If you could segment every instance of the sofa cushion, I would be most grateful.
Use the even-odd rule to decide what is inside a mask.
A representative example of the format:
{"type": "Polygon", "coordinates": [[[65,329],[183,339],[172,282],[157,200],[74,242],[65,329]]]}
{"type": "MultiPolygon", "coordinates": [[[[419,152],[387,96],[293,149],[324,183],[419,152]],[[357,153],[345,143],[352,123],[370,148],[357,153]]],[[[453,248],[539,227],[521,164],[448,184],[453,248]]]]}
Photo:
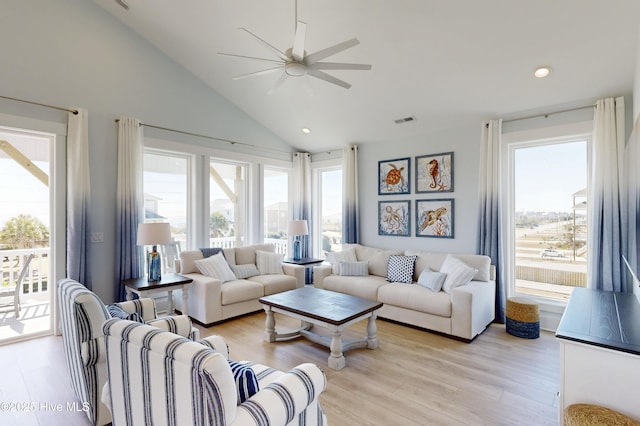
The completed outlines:
{"type": "Polygon", "coordinates": [[[238,265],[243,264],[248,264],[250,263],[257,264],[256,259],[256,251],[270,252],[271,253],[275,252],[275,246],[272,244],[257,244],[241,247],[236,247],[234,250],[235,254],[233,263],[238,265]]]}
{"type": "Polygon", "coordinates": [[[107,310],[112,318],[116,318],[128,320],[143,323],[145,322],[141,316],[136,312],[130,313],[126,311],[122,308],[120,304],[116,303],[107,305],[107,310]]]}
{"type": "Polygon", "coordinates": [[[449,255],[445,260],[439,272],[447,274],[447,276],[443,285],[443,291],[449,293],[456,287],[466,284],[477,274],[478,270],[467,265],[453,255],[449,255]]]}
{"type": "Polygon", "coordinates": [[[195,260],[194,262],[199,272],[204,275],[219,279],[223,283],[237,279],[236,277],[223,256],[222,252],[221,252],[201,260],[195,260]]]}
{"type": "Polygon", "coordinates": [[[234,377],[238,398],[238,405],[248,399],[259,391],[259,385],[257,377],[254,371],[246,364],[229,360],[228,362],[234,377]]]}
{"type": "Polygon", "coordinates": [[[244,279],[252,277],[260,274],[260,272],[255,264],[244,264],[242,265],[230,265],[230,267],[237,279],[244,279]]]}
{"type": "Polygon", "coordinates": [[[324,278],[323,283],[323,289],[349,294],[371,300],[377,300],[378,288],[388,283],[384,277],[374,276],[370,275],[364,277],[331,275],[324,278]]]}
{"type": "Polygon", "coordinates": [[[187,251],[182,251],[180,254],[180,273],[184,274],[191,273],[197,273],[199,272],[195,265],[194,261],[203,259],[204,258],[200,250],[189,250],[187,251]]]}
{"type": "Polygon", "coordinates": [[[267,275],[261,275],[250,277],[249,280],[260,283],[264,288],[264,295],[270,295],[289,290],[295,289],[297,286],[297,281],[294,276],[282,274],[271,274],[267,275]]]}
{"type": "Polygon", "coordinates": [[[358,261],[369,261],[369,274],[381,277],[387,277],[387,269],[388,259],[390,255],[404,255],[403,251],[399,250],[387,250],[371,247],[364,246],[359,244],[348,244],[346,247],[355,249],[356,255],[358,261]]]}
{"type": "Polygon", "coordinates": [[[264,296],[264,289],[263,285],[257,282],[249,280],[236,280],[227,282],[221,285],[221,304],[224,306],[249,300],[257,299],[264,296]]]}
{"type": "Polygon", "coordinates": [[[358,261],[356,255],[355,248],[348,248],[338,252],[330,252],[326,254],[326,259],[332,266],[332,272],[337,275],[340,274],[340,262],[354,262],[358,261]]]}
{"type": "Polygon", "coordinates": [[[433,292],[421,286],[415,285],[409,285],[398,283],[388,283],[378,289],[378,301],[387,304],[440,316],[450,318],[452,313],[451,300],[450,296],[443,292],[433,292]]]}
{"type": "Polygon", "coordinates": [[[386,281],[412,284],[413,280],[413,276],[414,266],[417,256],[390,255],[388,260],[386,281]]]}
{"type": "Polygon", "coordinates": [[[432,271],[428,269],[423,270],[418,279],[417,284],[426,288],[434,292],[438,292],[442,290],[443,285],[446,279],[447,275],[443,273],[432,271]]]}
{"type": "Polygon", "coordinates": [[[259,271],[261,275],[274,274],[283,274],[282,263],[284,256],[280,253],[274,253],[256,250],[256,264],[259,271]]]}
{"type": "Polygon", "coordinates": [[[339,275],[346,276],[368,276],[368,261],[344,262],[345,261],[339,263],[339,275]]]}
{"type": "MultiPolygon", "coordinates": [[[[435,271],[439,271],[444,261],[448,255],[447,253],[434,253],[406,250],[405,255],[416,255],[419,257],[416,261],[414,273],[414,280],[417,280],[422,271],[429,269],[435,271]]],[[[455,254],[454,256],[458,258],[468,265],[478,270],[477,274],[471,279],[477,281],[489,281],[491,278],[490,274],[491,260],[489,256],[470,254],[455,254]]]]}

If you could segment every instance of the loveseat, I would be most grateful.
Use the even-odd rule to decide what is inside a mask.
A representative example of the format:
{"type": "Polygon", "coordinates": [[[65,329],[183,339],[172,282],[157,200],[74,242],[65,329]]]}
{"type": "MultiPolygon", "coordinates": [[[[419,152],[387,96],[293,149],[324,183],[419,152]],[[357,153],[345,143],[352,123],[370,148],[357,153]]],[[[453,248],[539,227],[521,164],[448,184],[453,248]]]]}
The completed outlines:
{"type": "MultiPolygon", "coordinates": [[[[211,249],[183,251],[176,262],[176,272],[193,280],[188,287],[188,314],[195,321],[206,326],[234,317],[261,310],[263,306],[257,301],[261,297],[305,286],[305,267],[298,265],[282,263],[283,256],[275,253],[275,246],[271,244],[258,244],[241,247],[223,249],[218,253],[207,257],[202,253],[211,254],[211,249]],[[203,268],[203,261],[210,258],[212,268],[203,268]],[[226,265],[230,268],[233,275],[229,275],[226,265]],[[201,269],[210,274],[205,275],[201,269]]],[[[174,293],[174,302],[178,310],[182,310],[182,299],[180,290],[174,293]]]]}
{"type": "Polygon", "coordinates": [[[469,343],[494,320],[495,308],[495,271],[488,256],[468,254],[452,254],[380,249],[357,244],[345,244],[342,252],[330,253],[327,258],[332,266],[322,265],[314,268],[314,287],[349,294],[378,301],[384,304],[379,313],[379,317],[449,335],[469,343]],[[393,265],[399,263],[413,264],[413,269],[407,272],[401,267],[394,271],[393,265]],[[433,286],[437,279],[444,290],[433,286]],[[387,281],[389,274],[398,276],[387,281]]]}

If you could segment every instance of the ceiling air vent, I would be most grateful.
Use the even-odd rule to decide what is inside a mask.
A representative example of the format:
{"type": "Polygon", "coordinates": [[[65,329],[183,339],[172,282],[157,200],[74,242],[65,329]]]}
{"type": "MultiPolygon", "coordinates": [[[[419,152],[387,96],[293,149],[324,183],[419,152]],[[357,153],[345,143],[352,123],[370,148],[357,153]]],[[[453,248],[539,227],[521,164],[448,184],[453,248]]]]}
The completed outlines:
{"type": "Polygon", "coordinates": [[[406,117],[394,120],[395,123],[398,124],[415,121],[417,119],[413,116],[410,116],[406,117]]]}

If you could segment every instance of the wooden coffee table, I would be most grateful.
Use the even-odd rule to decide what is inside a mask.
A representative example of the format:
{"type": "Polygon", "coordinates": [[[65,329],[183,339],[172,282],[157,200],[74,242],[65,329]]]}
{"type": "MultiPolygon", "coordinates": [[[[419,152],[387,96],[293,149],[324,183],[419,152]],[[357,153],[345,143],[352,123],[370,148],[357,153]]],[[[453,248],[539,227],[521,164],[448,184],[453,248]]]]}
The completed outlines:
{"type": "Polygon", "coordinates": [[[377,311],[384,305],[381,303],[346,294],[310,287],[305,287],[263,297],[258,300],[264,305],[266,316],[264,341],[270,342],[286,340],[303,336],[316,343],[329,347],[331,351],[328,361],[328,366],[333,369],[339,370],[347,366],[343,352],[355,348],[377,348],[379,344],[375,320],[377,316],[377,311]],[[368,318],[366,338],[358,340],[343,341],[342,332],[347,326],[368,318]],[[274,312],[301,320],[301,328],[285,333],[276,333],[274,312]],[[331,333],[331,337],[321,335],[310,331],[314,324],[328,329],[331,333]]]}

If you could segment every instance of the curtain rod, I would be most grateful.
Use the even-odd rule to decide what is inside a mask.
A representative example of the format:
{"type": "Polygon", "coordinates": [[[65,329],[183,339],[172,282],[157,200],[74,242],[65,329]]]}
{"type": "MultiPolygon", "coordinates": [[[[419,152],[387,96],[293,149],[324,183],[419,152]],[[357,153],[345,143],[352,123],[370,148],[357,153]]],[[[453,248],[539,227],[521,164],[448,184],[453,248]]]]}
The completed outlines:
{"type": "MultiPolygon", "coordinates": [[[[228,143],[232,145],[239,145],[265,150],[269,150],[280,153],[289,154],[289,155],[293,154],[292,152],[279,150],[274,148],[258,146],[242,142],[235,141],[206,135],[174,129],[154,125],[146,124],[141,122],[140,125],[141,126],[177,133],[203,138],[224,142],[228,143]]],[[[119,123],[120,119],[115,119],[115,123],[119,123]]]]}
{"type": "Polygon", "coordinates": [[[26,100],[0,95],[0,98],[16,101],[31,104],[45,107],[64,111],[72,113],[76,116],[78,114],[78,110],[65,108],[63,107],[56,106],[35,102],[26,100]]]}
{"type": "Polygon", "coordinates": [[[521,117],[516,118],[512,119],[503,120],[503,123],[507,123],[517,121],[535,118],[542,117],[547,118],[551,115],[562,113],[575,111],[592,108],[595,108],[595,103],[590,105],[586,105],[584,106],[567,109],[546,113],[537,114],[529,116],[521,117]]]}

